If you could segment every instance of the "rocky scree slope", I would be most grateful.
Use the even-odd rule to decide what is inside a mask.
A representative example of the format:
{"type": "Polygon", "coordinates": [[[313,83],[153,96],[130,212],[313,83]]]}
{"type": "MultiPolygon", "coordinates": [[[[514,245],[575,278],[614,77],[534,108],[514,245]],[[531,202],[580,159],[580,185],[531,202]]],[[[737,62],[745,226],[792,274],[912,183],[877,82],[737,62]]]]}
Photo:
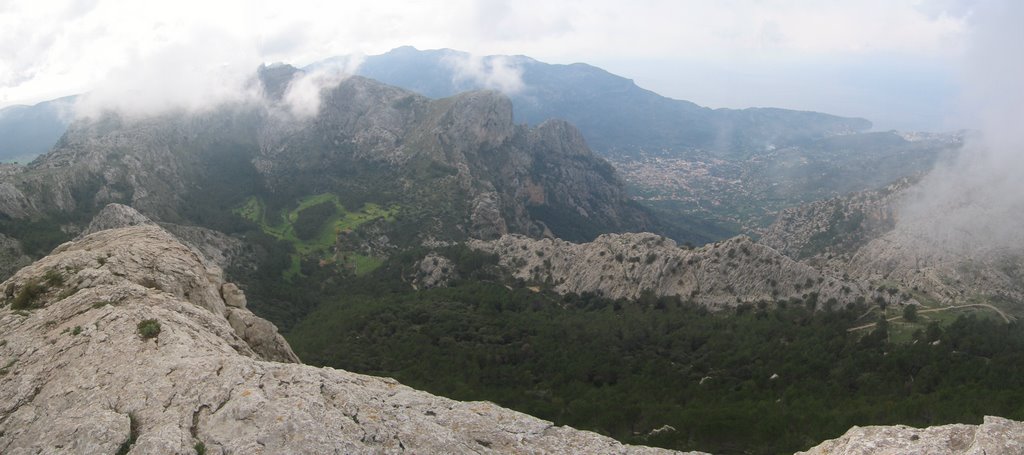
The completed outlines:
{"type": "Polygon", "coordinates": [[[8,454],[49,453],[113,453],[124,447],[132,453],[251,453],[395,453],[407,451],[422,453],[668,453],[661,450],[626,446],[597,434],[562,427],[487,403],[462,403],[416,391],[390,380],[301,365],[271,324],[252,315],[244,306],[244,294],[221,278],[220,270],[156,225],[146,223],[94,232],[63,245],[2,284],[6,298],[0,314],[0,452],[8,454]]]}
{"type": "Polygon", "coordinates": [[[772,249],[741,236],[695,249],[680,248],[672,240],[650,233],[604,234],[592,242],[579,244],[556,239],[532,239],[516,235],[507,235],[495,241],[469,241],[470,247],[499,255],[501,265],[510,270],[513,276],[529,283],[548,284],[561,293],[596,293],[605,297],[634,299],[648,291],[660,296],[677,295],[713,308],[725,308],[741,304],[797,298],[807,299],[814,293],[819,305],[839,306],[854,302],[857,298],[871,293],[858,282],[841,278],[822,272],[784,256],[772,249]]]}

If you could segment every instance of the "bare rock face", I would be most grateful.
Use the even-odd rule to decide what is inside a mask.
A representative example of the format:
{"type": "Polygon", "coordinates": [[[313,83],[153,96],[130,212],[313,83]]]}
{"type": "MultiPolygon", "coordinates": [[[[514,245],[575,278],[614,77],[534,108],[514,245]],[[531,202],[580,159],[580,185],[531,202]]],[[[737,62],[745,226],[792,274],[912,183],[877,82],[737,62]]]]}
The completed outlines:
{"type": "Polygon", "coordinates": [[[211,454],[308,453],[669,453],[662,450],[626,446],[604,436],[560,426],[486,403],[462,403],[413,390],[392,380],[283,362],[298,360],[271,324],[247,312],[236,288],[224,282],[219,269],[159,227],[148,223],[95,232],[58,247],[52,254],[23,269],[1,285],[5,299],[0,311],[0,453],[114,453],[123,448],[133,453],[195,454],[199,443],[211,454]]]}
{"type": "Polygon", "coordinates": [[[829,256],[848,258],[856,249],[893,228],[897,215],[897,208],[911,182],[905,179],[878,190],[861,192],[825,200],[811,202],[800,206],[783,210],[759,241],[794,259],[807,259],[814,263],[825,263],[829,256]]]}
{"type": "Polygon", "coordinates": [[[939,426],[920,429],[904,426],[886,426],[854,427],[841,437],[836,439],[827,441],[801,454],[808,455],[892,455],[919,454],[970,454],[1007,455],[1024,453],[1024,423],[1009,420],[997,417],[985,417],[981,426],[959,424],[939,426]]]}
{"type": "Polygon", "coordinates": [[[105,230],[132,226],[150,224],[154,224],[151,220],[132,208],[121,204],[113,203],[105,206],[93,219],[85,230],[80,236],[81,237],[97,232],[105,230]]]}
{"type": "Polygon", "coordinates": [[[235,237],[207,228],[169,223],[156,223],[171,233],[183,243],[191,248],[199,251],[209,260],[223,269],[231,267],[252,268],[257,261],[252,252],[243,241],[235,237]]]}
{"type": "Polygon", "coordinates": [[[458,277],[455,265],[452,261],[445,257],[431,252],[416,264],[416,274],[413,280],[413,285],[418,289],[425,289],[446,286],[449,282],[458,277]]]}
{"type": "Polygon", "coordinates": [[[786,257],[771,249],[742,236],[695,249],[678,248],[672,240],[650,233],[604,234],[591,243],[576,244],[556,239],[537,240],[515,235],[507,235],[495,241],[470,241],[471,247],[499,255],[502,265],[511,270],[515,277],[531,282],[552,284],[556,291],[578,293],[591,292],[612,298],[636,298],[646,291],[662,296],[680,295],[713,308],[724,308],[746,302],[769,301],[794,297],[805,297],[816,292],[819,304],[844,305],[867,293],[860,283],[829,275],[786,257]]]}

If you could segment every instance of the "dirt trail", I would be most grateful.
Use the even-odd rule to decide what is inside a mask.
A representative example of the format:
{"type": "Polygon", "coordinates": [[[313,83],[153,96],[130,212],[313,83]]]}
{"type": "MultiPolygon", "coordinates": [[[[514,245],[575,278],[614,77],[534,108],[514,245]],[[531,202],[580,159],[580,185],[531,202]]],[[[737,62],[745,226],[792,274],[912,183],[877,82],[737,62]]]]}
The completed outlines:
{"type": "MultiPolygon", "coordinates": [[[[970,304],[927,309],[918,311],[918,314],[922,314],[943,311],[967,308],[976,307],[984,307],[993,310],[1003,318],[1006,323],[1012,322],[1015,318],[1008,315],[1000,309],[990,304],[981,303],[977,304],[970,304]]],[[[848,332],[852,332],[876,326],[877,322],[871,323],[847,329],[848,332]]],[[[895,316],[886,319],[886,321],[891,322],[902,318],[902,316],[895,316]]]]}

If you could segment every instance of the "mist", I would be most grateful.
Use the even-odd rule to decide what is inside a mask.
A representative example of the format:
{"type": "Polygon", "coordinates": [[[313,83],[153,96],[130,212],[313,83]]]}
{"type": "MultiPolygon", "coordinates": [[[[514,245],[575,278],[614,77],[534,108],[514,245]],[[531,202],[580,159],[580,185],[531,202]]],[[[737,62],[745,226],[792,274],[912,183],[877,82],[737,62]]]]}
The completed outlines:
{"type": "Polygon", "coordinates": [[[453,54],[444,60],[455,72],[453,83],[457,86],[466,85],[499,91],[507,95],[513,95],[523,90],[524,84],[522,77],[523,71],[513,57],[498,56],[482,57],[474,55],[453,54]]]}
{"type": "Polygon", "coordinates": [[[96,117],[105,111],[116,111],[122,115],[133,117],[151,116],[172,110],[195,112],[206,110],[228,102],[238,102],[258,98],[259,90],[250,83],[261,61],[255,47],[249,43],[214,30],[203,30],[196,33],[189,39],[142,56],[132,55],[121,65],[111,70],[101,83],[79,98],[74,110],[78,118],[96,117]]]}
{"type": "MultiPolygon", "coordinates": [[[[139,118],[171,112],[200,113],[228,103],[263,103],[268,102],[257,80],[257,69],[263,63],[255,42],[247,40],[236,40],[217,31],[195,34],[193,39],[140,57],[131,58],[123,65],[111,70],[103,82],[87,93],[79,97],[72,110],[73,117],[81,119],[95,118],[106,112],[116,112],[124,117],[139,118]]],[[[285,114],[298,119],[314,116],[319,112],[322,90],[336,86],[356,71],[362,60],[359,56],[329,61],[309,71],[297,72],[290,82],[279,106],[264,106],[280,114],[285,114]]]]}
{"type": "Polygon", "coordinates": [[[315,116],[319,113],[323,90],[335,87],[356,72],[364,59],[360,56],[354,56],[342,59],[335,59],[320,65],[309,73],[297,73],[290,83],[283,97],[286,106],[290,113],[299,118],[307,118],[315,116]]]}
{"type": "Polygon", "coordinates": [[[956,253],[968,253],[1011,248],[1018,251],[1024,244],[1024,133],[1021,123],[1024,115],[1024,33],[1019,22],[1024,15],[1024,3],[1011,1],[981,3],[969,18],[970,26],[966,51],[962,62],[963,94],[963,108],[980,127],[980,132],[969,137],[958,156],[937,166],[908,196],[905,206],[901,209],[898,227],[910,234],[922,237],[934,246],[956,253]]]}

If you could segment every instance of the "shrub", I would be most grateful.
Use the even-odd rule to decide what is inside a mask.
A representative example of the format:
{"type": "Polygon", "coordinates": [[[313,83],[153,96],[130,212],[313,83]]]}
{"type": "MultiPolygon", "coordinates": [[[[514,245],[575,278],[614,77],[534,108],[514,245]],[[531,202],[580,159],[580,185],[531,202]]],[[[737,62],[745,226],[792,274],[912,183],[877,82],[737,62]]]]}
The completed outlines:
{"type": "Polygon", "coordinates": [[[140,322],[137,327],[139,333],[142,338],[146,339],[153,338],[159,335],[161,328],[159,322],[155,319],[147,319],[140,322]]]}
{"type": "Polygon", "coordinates": [[[12,310],[20,310],[32,308],[35,304],[37,299],[48,289],[34,280],[30,280],[24,284],[15,297],[11,305],[12,310]]]}
{"type": "Polygon", "coordinates": [[[51,286],[58,286],[64,283],[64,279],[63,275],[55,269],[50,269],[44,274],[43,278],[46,283],[51,286]]]}
{"type": "Polygon", "coordinates": [[[206,448],[204,443],[200,441],[201,442],[197,442],[194,446],[194,449],[197,455],[205,455],[206,453],[206,448]]]}

